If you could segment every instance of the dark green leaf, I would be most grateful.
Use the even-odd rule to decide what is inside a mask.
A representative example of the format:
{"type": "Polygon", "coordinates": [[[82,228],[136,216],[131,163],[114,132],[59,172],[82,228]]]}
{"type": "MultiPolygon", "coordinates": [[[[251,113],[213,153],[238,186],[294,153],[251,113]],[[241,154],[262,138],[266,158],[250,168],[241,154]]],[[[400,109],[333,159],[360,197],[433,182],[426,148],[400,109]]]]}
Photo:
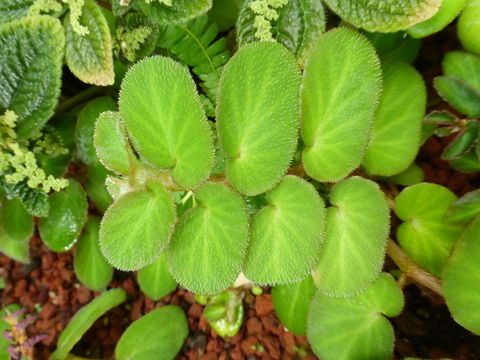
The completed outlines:
{"type": "Polygon", "coordinates": [[[177,288],[177,283],[168,270],[167,261],[165,253],[162,253],[158,259],[153,263],[139,270],[137,277],[137,280],[141,290],[149,297],[155,301],[159,300],[177,288]]]}
{"type": "Polygon", "coordinates": [[[1,205],[1,223],[7,235],[14,241],[26,242],[33,234],[34,226],[33,217],[25,209],[21,201],[17,198],[10,199],[12,200],[5,199],[1,205]]]}
{"type": "Polygon", "coordinates": [[[461,131],[450,143],[444,150],[442,154],[442,158],[446,160],[451,160],[458,159],[462,157],[470,151],[474,146],[479,136],[479,130],[480,126],[477,120],[469,120],[464,130],[461,131]]]}
{"type": "Polygon", "coordinates": [[[442,76],[434,78],[434,86],[438,93],[447,101],[460,112],[470,117],[475,117],[480,116],[480,91],[470,85],[461,79],[447,76],[442,76]]]}
{"type": "Polygon", "coordinates": [[[28,186],[25,181],[15,184],[1,183],[0,185],[4,188],[6,196],[12,198],[14,197],[20,199],[25,208],[31,215],[39,217],[44,217],[48,215],[49,210],[49,206],[48,195],[43,190],[37,189],[33,189],[28,186]]]}
{"type": "Polygon", "coordinates": [[[140,7],[144,13],[155,21],[162,24],[169,23],[174,23],[176,24],[185,22],[193,19],[207,12],[212,7],[212,0],[176,0],[172,1],[172,5],[168,5],[164,4],[160,1],[153,1],[139,0],[140,7]]]}
{"type": "Polygon", "coordinates": [[[445,217],[447,221],[461,224],[465,225],[472,221],[480,212],[480,189],[478,189],[467,193],[450,205],[445,217]]]}
{"type": "Polygon", "coordinates": [[[110,174],[108,170],[105,169],[103,165],[99,164],[88,167],[87,172],[87,178],[84,183],[85,189],[89,197],[101,212],[105,212],[110,205],[111,205],[113,201],[112,197],[107,190],[105,183],[107,176],[110,174]]]}

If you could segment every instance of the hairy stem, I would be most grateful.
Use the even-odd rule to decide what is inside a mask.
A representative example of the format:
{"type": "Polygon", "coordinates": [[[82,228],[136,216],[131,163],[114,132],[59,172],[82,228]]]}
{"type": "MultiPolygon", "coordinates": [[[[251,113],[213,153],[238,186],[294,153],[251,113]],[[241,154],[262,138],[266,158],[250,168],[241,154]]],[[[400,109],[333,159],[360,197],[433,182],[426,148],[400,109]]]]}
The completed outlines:
{"type": "Polygon", "coordinates": [[[403,251],[393,240],[389,239],[387,247],[387,254],[407,277],[413,280],[416,284],[429,289],[443,298],[443,293],[440,279],[428,272],[417,264],[406,254],[403,251]]]}
{"type": "Polygon", "coordinates": [[[62,102],[57,106],[55,111],[57,115],[58,114],[65,112],[75,106],[95,96],[104,90],[102,87],[92,86],[82,91],[62,102]]]}

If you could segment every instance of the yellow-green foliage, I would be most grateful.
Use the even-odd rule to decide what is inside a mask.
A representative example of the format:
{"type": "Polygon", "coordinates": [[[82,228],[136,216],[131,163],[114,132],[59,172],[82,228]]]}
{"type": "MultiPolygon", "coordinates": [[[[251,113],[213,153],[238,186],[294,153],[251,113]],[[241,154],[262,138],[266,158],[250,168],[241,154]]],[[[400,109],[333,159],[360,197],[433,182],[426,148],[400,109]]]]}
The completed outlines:
{"type": "Polygon", "coordinates": [[[272,27],[271,22],[277,20],[279,15],[278,16],[277,10],[287,4],[289,0],[254,0],[250,5],[251,10],[256,14],[254,22],[254,27],[256,30],[255,37],[262,41],[274,41],[272,34],[272,27]]]}
{"type": "Polygon", "coordinates": [[[38,188],[48,192],[52,189],[58,191],[67,186],[68,182],[64,179],[57,179],[52,176],[47,176],[43,170],[38,167],[34,153],[44,152],[51,156],[57,156],[66,152],[67,150],[56,143],[51,135],[39,135],[29,141],[17,142],[17,136],[14,129],[17,121],[17,116],[13,111],[7,110],[0,118],[0,173],[6,183],[13,184],[17,184],[26,179],[28,187],[33,189],[38,188]],[[33,145],[33,151],[29,150],[28,145],[33,145]]]}

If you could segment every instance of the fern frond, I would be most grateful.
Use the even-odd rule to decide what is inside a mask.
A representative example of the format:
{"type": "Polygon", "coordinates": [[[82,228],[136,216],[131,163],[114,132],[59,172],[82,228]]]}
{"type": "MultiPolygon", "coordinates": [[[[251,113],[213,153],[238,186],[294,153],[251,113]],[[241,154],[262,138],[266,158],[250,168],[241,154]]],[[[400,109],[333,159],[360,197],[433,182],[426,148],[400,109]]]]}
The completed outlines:
{"type": "Polygon", "coordinates": [[[208,17],[205,15],[183,25],[167,25],[158,42],[158,46],[167,50],[171,53],[182,63],[191,67],[194,74],[201,80],[200,85],[202,89],[210,100],[215,103],[217,95],[218,80],[220,79],[221,71],[223,67],[230,57],[230,52],[227,48],[227,39],[223,37],[217,39],[219,31],[217,24],[208,25],[208,17]]]}

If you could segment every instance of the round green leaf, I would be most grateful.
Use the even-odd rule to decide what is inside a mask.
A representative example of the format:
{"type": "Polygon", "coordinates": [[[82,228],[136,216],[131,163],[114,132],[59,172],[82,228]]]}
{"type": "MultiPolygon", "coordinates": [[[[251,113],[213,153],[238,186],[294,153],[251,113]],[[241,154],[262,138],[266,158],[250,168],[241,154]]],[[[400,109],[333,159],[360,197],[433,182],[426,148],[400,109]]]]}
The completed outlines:
{"type": "Polygon", "coordinates": [[[38,132],[52,115],[57,104],[60,91],[62,68],[65,43],[64,33],[60,23],[57,19],[47,16],[35,16],[6,23],[0,25],[0,89],[0,108],[13,110],[18,116],[18,122],[15,130],[20,139],[28,138],[38,132]]]}
{"type": "Polygon", "coordinates": [[[88,30],[88,34],[80,35],[74,30],[71,23],[71,14],[69,13],[64,20],[64,25],[66,37],[66,62],[72,73],[82,81],[86,83],[103,86],[109,85],[113,85],[114,79],[112,45],[112,41],[109,27],[100,7],[96,4],[94,0],[85,0],[85,3],[81,11],[81,15],[78,20],[81,26],[84,26],[88,30]]]}
{"type": "Polygon", "coordinates": [[[127,175],[129,174],[130,166],[130,162],[133,158],[123,125],[121,121],[120,114],[116,112],[107,111],[100,114],[96,122],[94,132],[94,144],[98,158],[105,167],[118,174],[127,175]]]}
{"type": "Polygon", "coordinates": [[[70,249],[77,239],[87,219],[87,210],[88,204],[85,192],[79,183],[74,180],[70,179],[69,184],[64,190],[54,193],[49,196],[50,209],[47,218],[40,218],[39,227],[40,236],[49,249],[59,252],[66,251],[70,249]]]}
{"type": "Polygon", "coordinates": [[[116,103],[109,97],[101,97],[87,103],[83,108],[79,114],[77,120],[75,133],[76,149],[79,157],[86,165],[93,165],[98,162],[98,160],[93,142],[93,138],[95,127],[95,123],[99,114],[105,111],[112,111],[116,109],[116,103]]]}
{"type": "Polygon", "coordinates": [[[256,283],[267,284],[283,284],[295,282],[305,278],[316,264],[324,235],[325,215],[325,207],[323,201],[312,185],[300,178],[293,176],[287,176],[272,190],[266,196],[267,205],[255,215],[252,225],[252,233],[245,264],[243,271],[248,279],[256,283]]]}
{"type": "Polygon", "coordinates": [[[300,74],[294,56],[280,44],[273,42],[251,43],[240,49],[224,68],[220,82],[217,112],[217,122],[219,137],[226,156],[226,170],[229,181],[236,190],[247,195],[255,195],[269,190],[282,178],[289,166],[296,148],[298,132],[300,74]]]}
{"type": "Polygon", "coordinates": [[[423,42],[419,39],[414,39],[403,31],[400,31],[392,33],[368,32],[363,32],[376,48],[378,56],[383,60],[398,61],[409,63],[413,63],[418,56],[423,42]]]}
{"type": "Polygon", "coordinates": [[[351,177],[336,184],[332,189],[329,197],[332,206],[327,209],[326,232],[326,237],[315,272],[314,279],[318,288],[322,293],[332,296],[350,296],[364,290],[377,278],[381,271],[384,259],[389,226],[389,210],[386,198],[376,183],[360,177],[351,177]]]}
{"type": "Polygon", "coordinates": [[[118,360],[159,360],[157,359],[167,360],[174,359],[180,350],[188,334],[188,325],[186,317],[183,311],[180,307],[170,305],[155,309],[146,315],[132,323],[123,334],[118,343],[115,350],[115,358],[118,360]]]}
{"type": "Polygon", "coordinates": [[[160,182],[149,181],[146,185],[147,190],[128,193],[116,200],[106,211],[100,227],[100,250],[110,264],[119,269],[128,271],[137,270],[152,263],[157,259],[168,244],[176,219],[175,203],[171,195],[160,182]]]}
{"type": "Polygon", "coordinates": [[[412,37],[417,38],[422,38],[430,35],[440,31],[444,28],[450,23],[459,15],[465,4],[465,0],[442,0],[440,8],[436,14],[429,19],[419,23],[409,28],[408,32],[412,37]]]}
{"type": "Polygon", "coordinates": [[[144,160],[153,165],[163,169],[170,169],[174,181],[179,185],[186,188],[191,188],[195,187],[207,179],[213,166],[214,156],[212,135],[196,90],[196,86],[187,69],[169,58],[158,56],[154,56],[141,61],[130,68],[122,83],[119,106],[121,115],[129,135],[136,150],[144,160]]]}
{"type": "Polygon", "coordinates": [[[7,199],[5,198],[1,205],[1,223],[7,235],[13,240],[23,242],[28,241],[33,234],[34,226],[33,216],[27,212],[21,201],[17,198],[7,199]]]}
{"type": "Polygon", "coordinates": [[[372,127],[381,89],[381,71],[378,58],[373,47],[365,37],[350,29],[340,28],[323,34],[310,54],[306,62],[303,80],[302,95],[302,136],[305,146],[302,157],[305,169],[309,175],[319,181],[339,181],[359,166],[368,142],[370,131],[372,127]]]}
{"type": "Polygon", "coordinates": [[[408,28],[420,22],[427,20],[437,13],[440,7],[442,0],[375,0],[324,0],[329,7],[344,20],[350,23],[356,27],[361,27],[369,31],[392,32],[408,28]]]}
{"type": "Polygon", "coordinates": [[[108,311],[122,303],[126,300],[126,294],[124,290],[119,288],[104,292],[79,310],[74,316],[60,335],[57,342],[57,348],[51,356],[50,360],[61,360],[65,359],[72,348],[81,338],[86,331],[92,326],[95,321],[108,311]]]}
{"type": "Polygon", "coordinates": [[[466,82],[480,92],[480,56],[475,55],[464,51],[450,51],[445,54],[442,63],[443,72],[447,76],[461,79],[466,82]]]}
{"type": "Polygon", "coordinates": [[[113,275],[113,269],[105,260],[100,252],[99,243],[99,239],[100,219],[96,217],[91,217],[86,224],[84,232],[79,239],[73,262],[75,274],[82,283],[89,288],[96,291],[103,291],[105,288],[111,280],[113,275]]]}
{"type": "Polygon", "coordinates": [[[156,301],[167,295],[177,288],[177,283],[168,270],[167,261],[165,253],[162,253],[156,261],[149,265],[143,268],[138,272],[137,279],[140,288],[147,296],[156,301]]]}
{"type": "Polygon", "coordinates": [[[189,0],[173,0],[170,5],[164,4],[168,1],[157,1],[139,0],[139,4],[144,14],[151,17],[155,21],[162,24],[166,24],[170,23],[181,24],[198,17],[208,11],[212,5],[212,0],[197,0],[193,1],[189,0]]]}
{"type": "Polygon", "coordinates": [[[282,323],[288,330],[298,335],[306,335],[308,310],[316,289],[312,277],[310,276],[301,281],[293,284],[275,286],[272,290],[272,299],[275,309],[275,311],[282,323]]]}
{"type": "Polygon", "coordinates": [[[394,341],[394,335],[392,327],[385,316],[393,317],[400,313],[404,304],[403,294],[393,278],[388,274],[383,273],[377,281],[365,291],[353,297],[345,298],[328,297],[320,292],[317,293],[310,307],[307,332],[309,341],[315,353],[323,360],[364,360],[368,359],[383,360],[391,360],[394,341]]]}
{"type": "Polygon", "coordinates": [[[412,163],[419,149],[422,124],[426,108],[426,89],[422,76],[410,65],[399,62],[386,62],[383,66],[384,74],[383,89],[379,106],[376,113],[372,134],[368,145],[363,164],[368,173],[376,175],[389,176],[400,173],[412,163]]]}
{"type": "Polygon", "coordinates": [[[480,38],[478,35],[480,31],[480,0],[468,0],[463,11],[458,20],[457,27],[458,38],[465,49],[476,54],[480,54],[480,38]]]}
{"type": "Polygon", "coordinates": [[[478,264],[478,260],[480,257],[480,217],[477,217],[474,221],[464,232],[455,246],[453,251],[444,268],[443,275],[443,285],[444,295],[449,309],[453,317],[459,324],[478,335],[480,335],[480,314],[478,311],[480,304],[480,295],[477,290],[480,288],[480,276],[478,264]]]}
{"type": "Polygon", "coordinates": [[[0,252],[11,258],[15,260],[23,263],[27,263],[30,261],[29,252],[29,241],[17,241],[12,239],[6,232],[3,226],[0,223],[0,252]]]}
{"type": "MultiPolygon", "coordinates": [[[[276,10],[278,17],[275,21],[275,25],[271,28],[272,37],[295,54],[298,59],[304,59],[308,52],[312,47],[320,34],[325,30],[325,12],[321,0],[289,0],[285,5],[276,10]]],[[[243,6],[239,15],[236,30],[237,42],[240,47],[248,43],[254,42],[259,40],[256,36],[257,29],[255,21],[256,13],[252,10],[251,5],[255,0],[249,0],[244,2],[243,6]]]]}
{"type": "Polygon", "coordinates": [[[444,217],[451,204],[455,202],[456,196],[449,190],[439,185],[427,183],[420,183],[404,189],[395,199],[395,213],[403,222],[397,229],[397,240],[404,251],[418,264],[439,277],[442,269],[453,245],[460,233],[461,227],[446,222],[444,217]]]}
{"type": "Polygon", "coordinates": [[[85,189],[88,195],[88,196],[102,213],[106,211],[113,201],[112,197],[107,190],[105,182],[109,173],[102,164],[99,164],[88,167],[87,172],[87,177],[84,183],[85,189]]]}
{"type": "Polygon", "coordinates": [[[408,186],[416,184],[422,182],[424,179],[424,174],[423,170],[420,166],[413,162],[407,169],[400,173],[389,178],[389,180],[396,184],[404,186],[408,186]]]}
{"type": "Polygon", "coordinates": [[[249,232],[248,218],[241,197],[226,186],[218,183],[207,183],[196,192],[195,197],[197,206],[184,213],[177,224],[170,246],[167,251],[167,256],[170,272],[180,285],[195,293],[204,294],[214,294],[222,291],[231,286],[240,272],[247,244],[249,232]]]}

